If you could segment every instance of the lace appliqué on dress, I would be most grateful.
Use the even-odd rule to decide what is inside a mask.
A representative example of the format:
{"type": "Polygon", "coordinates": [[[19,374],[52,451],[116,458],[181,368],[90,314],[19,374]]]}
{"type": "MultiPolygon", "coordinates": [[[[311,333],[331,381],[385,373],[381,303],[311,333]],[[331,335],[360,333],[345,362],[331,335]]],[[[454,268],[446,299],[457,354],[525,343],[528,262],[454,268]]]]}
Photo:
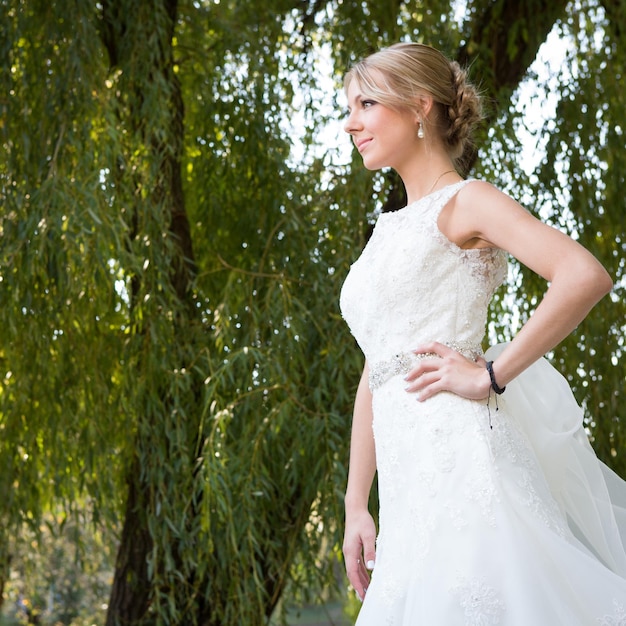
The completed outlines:
{"type": "Polygon", "coordinates": [[[486,461],[479,459],[476,454],[474,458],[476,463],[477,473],[467,479],[465,491],[465,496],[469,502],[473,502],[477,504],[482,515],[491,528],[496,526],[496,521],[493,504],[499,500],[498,496],[498,492],[491,476],[486,461]]]}
{"type": "Polygon", "coordinates": [[[465,626],[488,626],[500,624],[502,616],[505,610],[505,606],[498,593],[495,589],[487,584],[484,580],[476,579],[469,581],[463,578],[458,586],[452,589],[452,593],[458,597],[466,619],[465,626]]]}
{"type": "Polygon", "coordinates": [[[380,585],[381,597],[384,603],[388,606],[392,606],[400,600],[403,594],[403,588],[396,572],[395,568],[389,567],[381,567],[377,566],[375,574],[380,580],[378,580],[378,584],[380,585]]]}
{"type": "Polygon", "coordinates": [[[411,546],[407,547],[407,551],[411,558],[418,562],[422,561],[429,551],[431,544],[431,537],[436,528],[435,519],[433,515],[429,513],[429,508],[424,500],[413,504],[410,509],[411,529],[413,537],[413,541],[411,546]]]}
{"type": "Polygon", "coordinates": [[[603,618],[598,618],[596,621],[599,626],[626,626],[626,610],[625,606],[616,600],[613,601],[614,612],[612,616],[606,614],[603,618]]]}
{"type": "Polygon", "coordinates": [[[438,423],[433,421],[425,431],[428,436],[434,453],[434,460],[437,468],[442,472],[448,473],[453,471],[456,464],[455,452],[449,444],[449,441],[452,434],[452,427],[443,420],[438,423]]]}
{"type": "Polygon", "coordinates": [[[437,210],[432,212],[428,224],[433,238],[439,242],[441,246],[454,254],[469,271],[475,280],[475,285],[479,285],[484,287],[483,295],[487,304],[492,296],[494,287],[501,284],[506,279],[507,269],[506,254],[503,250],[496,248],[487,248],[465,249],[461,248],[455,243],[451,241],[439,230],[438,219],[443,206],[439,206],[437,210]]]}
{"type": "Polygon", "coordinates": [[[387,442],[383,443],[379,443],[379,449],[385,449],[385,461],[378,464],[377,470],[380,478],[387,486],[387,496],[391,502],[395,500],[398,494],[404,490],[406,481],[400,470],[400,465],[398,452],[387,442]]]}
{"type": "MultiPolygon", "coordinates": [[[[444,234],[439,231],[435,221],[436,236],[442,245],[450,250],[459,257],[465,266],[469,268],[472,275],[477,281],[478,284],[493,285],[498,285],[502,283],[506,277],[507,268],[505,252],[497,248],[463,249],[446,238],[444,234]]],[[[485,292],[487,299],[490,299],[491,293],[485,292]]]]}
{"type": "Polygon", "coordinates": [[[490,446],[494,457],[496,472],[501,464],[514,465],[517,469],[517,483],[520,488],[515,492],[529,510],[549,528],[562,537],[568,536],[567,524],[557,503],[543,480],[538,463],[531,450],[530,444],[520,430],[504,413],[501,417],[501,422],[486,434],[490,441],[490,446]]]}

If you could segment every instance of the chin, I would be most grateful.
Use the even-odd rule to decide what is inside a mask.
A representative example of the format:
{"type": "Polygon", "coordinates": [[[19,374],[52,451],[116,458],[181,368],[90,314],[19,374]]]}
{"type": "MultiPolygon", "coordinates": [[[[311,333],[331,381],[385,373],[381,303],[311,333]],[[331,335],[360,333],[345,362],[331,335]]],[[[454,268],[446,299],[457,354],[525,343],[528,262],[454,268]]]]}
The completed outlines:
{"type": "Polygon", "coordinates": [[[370,171],[375,171],[383,169],[389,166],[384,163],[378,162],[372,159],[363,158],[363,164],[366,169],[370,171]]]}

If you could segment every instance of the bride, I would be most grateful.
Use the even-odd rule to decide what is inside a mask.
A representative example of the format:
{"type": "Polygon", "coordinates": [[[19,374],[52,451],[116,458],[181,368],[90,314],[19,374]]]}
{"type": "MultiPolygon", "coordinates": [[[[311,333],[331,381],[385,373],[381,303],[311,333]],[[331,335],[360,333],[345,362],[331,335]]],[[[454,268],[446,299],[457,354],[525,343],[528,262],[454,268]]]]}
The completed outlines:
{"type": "Polygon", "coordinates": [[[395,168],[405,184],[409,203],[399,211],[381,214],[366,248],[351,268],[341,293],[341,311],[365,356],[365,368],[355,398],[345,513],[344,557],[348,579],[363,603],[358,626],[454,626],[463,624],[517,626],[626,625],[626,555],[623,542],[626,485],[595,457],[582,426],[582,414],[564,378],[542,358],[580,324],[593,306],[613,288],[610,276],[590,253],[566,235],[536,219],[511,198],[486,182],[461,179],[455,165],[470,144],[472,127],[480,120],[480,98],[458,65],[427,45],[403,43],[384,49],[359,62],[345,77],[349,111],[345,126],[368,169],[395,168]],[[510,343],[482,351],[489,301],[506,276],[507,254],[516,258],[550,283],[534,314],[510,343]],[[368,510],[368,496],[377,474],[380,504],[378,530],[368,510]]]}

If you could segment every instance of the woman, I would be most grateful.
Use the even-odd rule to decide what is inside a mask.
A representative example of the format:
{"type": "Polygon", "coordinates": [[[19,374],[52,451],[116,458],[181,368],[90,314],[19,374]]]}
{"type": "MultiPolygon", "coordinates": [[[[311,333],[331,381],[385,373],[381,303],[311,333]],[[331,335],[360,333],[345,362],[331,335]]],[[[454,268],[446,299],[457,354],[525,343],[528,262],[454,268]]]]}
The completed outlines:
{"type": "Polygon", "coordinates": [[[454,167],[469,144],[472,128],[480,118],[480,99],[460,67],[429,46],[408,43],[391,46],[359,62],[344,80],[350,110],[345,126],[368,169],[395,168],[405,184],[409,203],[397,212],[382,214],[362,255],[352,266],[341,293],[342,312],[367,359],[355,399],[347,491],[344,554],[348,579],[363,602],[358,626],[453,626],[463,624],[526,626],[626,624],[626,555],[622,542],[623,510],[615,505],[613,490],[626,501],[626,485],[595,457],[582,428],[582,414],[564,380],[542,357],[570,333],[613,285],[610,276],[592,255],[569,237],[534,218],[512,199],[486,182],[463,180],[454,167]],[[549,288],[533,315],[510,343],[481,354],[489,301],[505,277],[507,252],[547,280],[549,288]],[[377,470],[380,506],[379,539],[366,503],[377,470]]]}

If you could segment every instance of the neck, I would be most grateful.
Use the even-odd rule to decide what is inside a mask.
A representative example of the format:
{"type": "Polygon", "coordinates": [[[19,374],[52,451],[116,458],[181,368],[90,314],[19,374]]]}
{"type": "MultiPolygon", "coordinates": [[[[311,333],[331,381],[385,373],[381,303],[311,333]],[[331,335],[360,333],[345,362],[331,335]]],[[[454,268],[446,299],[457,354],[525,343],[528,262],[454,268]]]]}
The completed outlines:
{"type": "Polygon", "coordinates": [[[432,193],[437,190],[454,183],[459,182],[461,178],[451,162],[442,162],[435,165],[430,166],[421,171],[419,176],[410,176],[407,178],[402,177],[407,193],[407,197],[408,203],[414,202],[432,193]]]}

